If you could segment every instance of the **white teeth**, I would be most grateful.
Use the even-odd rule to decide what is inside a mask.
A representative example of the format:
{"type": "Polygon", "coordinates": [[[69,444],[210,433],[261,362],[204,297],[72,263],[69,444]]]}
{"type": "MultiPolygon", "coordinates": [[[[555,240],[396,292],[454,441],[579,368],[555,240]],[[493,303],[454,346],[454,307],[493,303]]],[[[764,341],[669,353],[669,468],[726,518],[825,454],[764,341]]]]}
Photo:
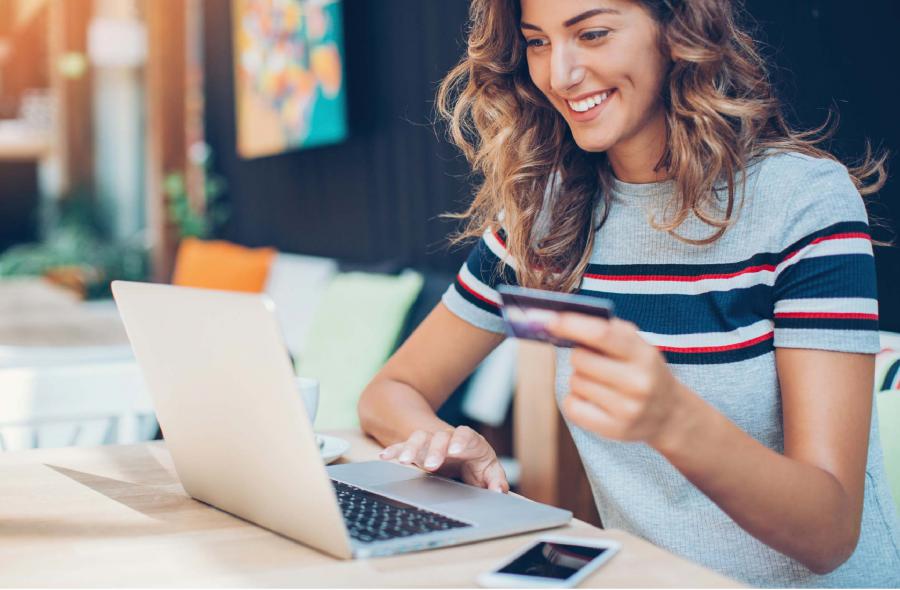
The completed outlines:
{"type": "Polygon", "coordinates": [[[605,101],[608,97],[611,91],[607,91],[576,102],[568,101],[567,102],[572,109],[577,112],[585,112],[605,101]]]}

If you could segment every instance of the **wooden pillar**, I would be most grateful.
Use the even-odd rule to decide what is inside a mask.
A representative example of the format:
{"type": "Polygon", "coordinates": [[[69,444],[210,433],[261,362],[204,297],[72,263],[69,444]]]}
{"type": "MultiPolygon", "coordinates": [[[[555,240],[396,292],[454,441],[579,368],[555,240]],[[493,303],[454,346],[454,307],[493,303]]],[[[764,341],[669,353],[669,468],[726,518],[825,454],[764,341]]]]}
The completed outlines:
{"type": "Polygon", "coordinates": [[[54,189],[64,195],[80,189],[91,190],[93,186],[94,172],[94,148],[91,70],[86,66],[81,74],[64,73],[60,67],[60,60],[66,57],[86,59],[87,49],[87,32],[93,9],[93,0],[52,0],[49,4],[49,67],[51,86],[56,98],[56,133],[54,154],[58,168],[58,183],[54,189]]]}
{"type": "Polygon", "coordinates": [[[164,189],[164,180],[169,173],[185,174],[188,164],[186,96],[188,88],[187,81],[187,13],[189,0],[143,0],[148,36],[148,58],[146,66],[147,111],[147,216],[148,230],[153,246],[151,260],[153,280],[166,282],[170,280],[178,237],[167,213],[167,199],[164,189]]]}
{"type": "Polygon", "coordinates": [[[591,491],[579,454],[558,409],[555,397],[555,352],[552,346],[520,340],[516,393],[514,408],[514,452],[520,466],[520,479],[519,492],[530,499],[571,510],[575,517],[598,526],[600,522],[591,491]]]}

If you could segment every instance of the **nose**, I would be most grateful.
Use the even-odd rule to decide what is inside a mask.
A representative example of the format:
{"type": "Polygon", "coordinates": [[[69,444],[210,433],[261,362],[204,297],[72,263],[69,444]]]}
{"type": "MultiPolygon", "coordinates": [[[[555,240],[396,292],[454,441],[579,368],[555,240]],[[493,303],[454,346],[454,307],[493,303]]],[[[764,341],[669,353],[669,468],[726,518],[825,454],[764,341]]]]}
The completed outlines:
{"type": "Polygon", "coordinates": [[[563,45],[557,45],[552,48],[551,59],[551,76],[550,81],[551,89],[556,92],[564,93],[570,89],[575,87],[584,80],[586,69],[579,62],[577,52],[563,45]]]}

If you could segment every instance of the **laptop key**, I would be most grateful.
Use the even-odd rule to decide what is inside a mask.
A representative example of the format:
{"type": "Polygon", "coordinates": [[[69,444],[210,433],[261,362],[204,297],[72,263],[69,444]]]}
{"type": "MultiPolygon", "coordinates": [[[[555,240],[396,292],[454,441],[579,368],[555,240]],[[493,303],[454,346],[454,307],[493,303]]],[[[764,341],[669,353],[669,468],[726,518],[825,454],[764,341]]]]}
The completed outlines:
{"type": "Polygon", "coordinates": [[[471,526],[467,523],[370,492],[343,482],[331,480],[351,538],[364,542],[381,541],[438,531],[471,526]]]}

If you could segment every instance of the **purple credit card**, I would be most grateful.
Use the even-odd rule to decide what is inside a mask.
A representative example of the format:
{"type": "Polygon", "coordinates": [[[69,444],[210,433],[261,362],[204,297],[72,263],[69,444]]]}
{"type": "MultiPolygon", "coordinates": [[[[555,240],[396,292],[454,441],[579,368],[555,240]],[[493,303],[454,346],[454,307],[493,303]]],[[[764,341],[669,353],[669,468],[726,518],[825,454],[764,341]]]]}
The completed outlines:
{"type": "Polygon", "coordinates": [[[504,285],[500,285],[497,289],[501,297],[502,303],[501,311],[508,335],[518,338],[541,341],[561,347],[574,347],[575,343],[552,336],[546,328],[547,324],[560,312],[580,313],[609,320],[613,314],[613,303],[607,299],[504,285]]]}

